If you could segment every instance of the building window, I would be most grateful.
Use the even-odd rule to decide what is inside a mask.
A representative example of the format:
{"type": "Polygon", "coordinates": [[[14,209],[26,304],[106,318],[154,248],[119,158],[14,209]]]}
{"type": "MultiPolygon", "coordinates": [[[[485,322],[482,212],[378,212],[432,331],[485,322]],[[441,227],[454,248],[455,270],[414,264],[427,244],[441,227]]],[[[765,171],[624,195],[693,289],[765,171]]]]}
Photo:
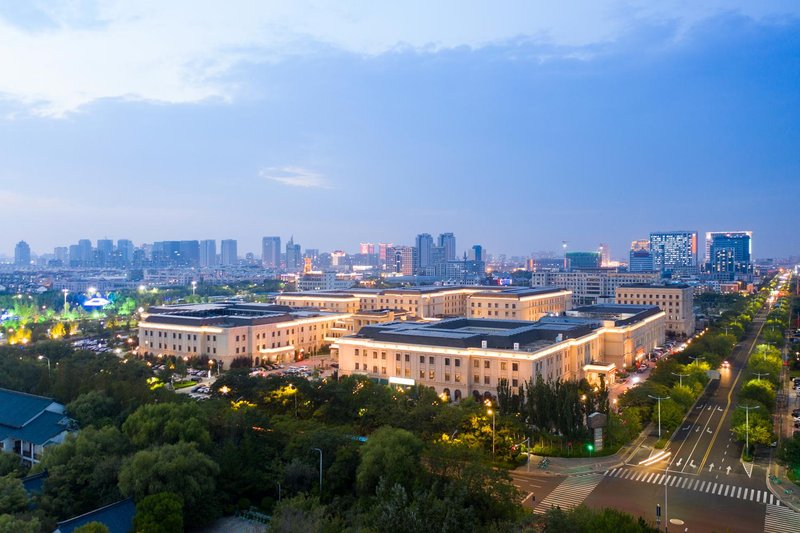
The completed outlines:
{"type": "Polygon", "coordinates": [[[357,362],[355,362],[355,370],[359,370],[359,363],[357,362]]]}
{"type": "Polygon", "coordinates": [[[409,362],[410,360],[410,355],[408,354],[404,354],[404,358],[405,362],[409,362]]]}
{"type": "Polygon", "coordinates": [[[375,350],[373,353],[373,359],[377,359],[378,354],[375,350]]]}
{"type": "Polygon", "coordinates": [[[434,357],[429,357],[429,364],[433,365],[434,363],[435,365],[435,361],[434,357]]]}
{"type": "Polygon", "coordinates": [[[395,371],[395,375],[399,376],[401,373],[401,371],[400,366],[396,366],[395,371]]]}
{"type": "Polygon", "coordinates": [[[420,379],[424,379],[425,377],[425,371],[422,369],[420,369],[419,372],[419,377],[420,379]]]}
{"type": "Polygon", "coordinates": [[[359,354],[359,349],[357,348],[355,348],[354,353],[354,355],[358,356],[359,354]]]}
{"type": "Polygon", "coordinates": [[[454,381],[458,383],[462,382],[461,381],[461,374],[457,372],[456,372],[454,377],[454,381]]]}
{"type": "Polygon", "coordinates": [[[506,362],[502,362],[501,361],[500,366],[501,371],[506,371],[507,369],[507,364],[506,362]]]}
{"type": "Polygon", "coordinates": [[[382,375],[386,375],[387,371],[386,373],[386,367],[381,367],[381,373],[382,375]]]}
{"type": "Polygon", "coordinates": [[[450,366],[450,358],[445,358],[444,361],[445,366],[450,366]]]}
{"type": "Polygon", "coordinates": [[[512,379],[512,386],[514,387],[518,387],[518,379],[512,379]]]}
{"type": "Polygon", "coordinates": [[[406,377],[410,377],[410,368],[406,367],[404,370],[404,376],[406,377]]]}
{"type": "Polygon", "coordinates": [[[420,364],[424,364],[425,361],[424,356],[419,356],[419,360],[420,364]]]}
{"type": "Polygon", "coordinates": [[[396,361],[398,361],[398,363],[401,359],[401,355],[402,354],[398,353],[396,355],[396,361]]]}
{"type": "Polygon", "coordinates": [[[446,381],[450,381],[450,377],[451,377],[449,373],[445,373],[444,376],[444,380],[446,381]]]}
{"type": "Polygon", "coordinates": [[[519,369],[519,364],[517,363],[512,363],[512,371],[517,372],[519,369]]]}
{"type": "Polygon", "coordinates": [[[474,368],[478,368],[480,367],[480,363],[479,360],[474,360],[473,364],[474,368]]]}
{"type": "Polygon", "coordinates": [[[378,368],[377,366],[373,366],[373,373],[377,374],[378,372],[378,368]]]}
{"type": "Polygon", "coordinates": [[[459,359],[455,359],[454,361],[454,365],[457,367],[458,367],[462,366],[460,364],[461,360],[459,359]]]}
{"type": "Polygon", "coordinates": [[[430,370],[429,373],[429,380],[434,380],[435,378],[435,372],[434,370],[430,370]]]}
{"type": "Polygon", "coordinates": [[[480,376],[478,374],[474,374],[473,377],[473,382],[477,384],[480,382],[480,376]]]}
{"type": "Polygon", "coordinates": [[[490,385],[490,376],[484,376],[484,384],[486,385],[490,385]]]}
{"type": "Polygon", "coordinates": [[[485,360],[484,363],[484,368],[486,369],[490,369],[490,362],[489,360],[485,360]]]}

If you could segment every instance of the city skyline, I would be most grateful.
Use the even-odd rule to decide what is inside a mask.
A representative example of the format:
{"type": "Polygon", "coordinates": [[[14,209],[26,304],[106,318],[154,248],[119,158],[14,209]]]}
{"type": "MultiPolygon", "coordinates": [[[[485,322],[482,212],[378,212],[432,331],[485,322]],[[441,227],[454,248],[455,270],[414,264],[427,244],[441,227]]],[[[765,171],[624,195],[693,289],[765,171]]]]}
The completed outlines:
{"type": "Polygon", "coordinates": [[[661,229],[688,228],[701,232],[743,228],[754,231],[756,257],[782,257],[800,251],[800,237],[785,231],[779,207],[797,198],[800,109],[796,52],[800,39],[800,7],[740,1],[699,5],[668,2],[652,8],[635,2],[578,2],[569,10],[510,2],[458,9],[451,3],[311,10],[300,2],[273,9],[253,3],[245,10],[220,11],[209,3],[142,6],[113,3],[42,7],[5,5],[0,10],[0,141],[0,250],[9,256],[20,239],[40,253],[87,236],[134,240],[236,238],[242,249],[258,253],[263,235],[293,236],[310,248],[353,246],[360,240],[410,244],[414,234],[448,230],[491,251],[521,256],[540,249],[558,251],[564,239],[572,250],[593,250],[603,241],[622,259],[629,242],[661,229]],[[181,27],[176,35],[163,28],[181,27]]]}

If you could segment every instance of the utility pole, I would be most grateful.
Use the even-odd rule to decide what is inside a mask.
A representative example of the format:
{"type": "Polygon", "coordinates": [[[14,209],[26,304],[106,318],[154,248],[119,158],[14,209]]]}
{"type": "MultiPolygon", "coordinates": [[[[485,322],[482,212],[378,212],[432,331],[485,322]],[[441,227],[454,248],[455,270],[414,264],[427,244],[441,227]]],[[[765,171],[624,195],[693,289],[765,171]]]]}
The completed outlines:
{"type": "Polygon", "coordinates": [[[751,406],[746,406],[740,405],[739,408],[745,409],[746,413],[746,446],[745,451],[749,454],[749,414],[750,410],[754,410],[759,408],[759,405],[751,406]]]}
{"type": "Polygon", "coordinates": [[[763,375],[765,377],[771,375],[768,373],[754,373],[754,375],[756,375],[758,380],[760,381],[762,378],[763,375]]]}
{"type": "Polygon", "coordinates": [[[662,400],[666,400],[671,398],[669,396],[665,397],[660,397],[649,395],[648,395],[650,398],[655,399],[658,401],[658,432],[659,440],[661,437],[661,413],[660,404],[662,400]]]}
{"type": "Polygon", "coordinates": [[[312,448],[313,451],[315,451],[319,452],[320,457],[319,470],[319,478],[320,496],[320,498],[322,494],[323,478],[323,451],[319,448],[312,448]]]}
{"type": "Polygon", "coordinates": [[[682,379],[683,377],[687,377],[690,375],[688,374],[684,374],[676,373],[672,372],[672,375],[680,377],[679,378],[679,385],[682,386],[682,379]]]}

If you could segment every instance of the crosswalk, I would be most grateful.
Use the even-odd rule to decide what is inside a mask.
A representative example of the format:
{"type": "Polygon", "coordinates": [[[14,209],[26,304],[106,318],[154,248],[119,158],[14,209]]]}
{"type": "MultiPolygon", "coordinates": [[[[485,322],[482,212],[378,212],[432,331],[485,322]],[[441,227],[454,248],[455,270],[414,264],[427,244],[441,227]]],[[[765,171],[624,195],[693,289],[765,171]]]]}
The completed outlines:
{"type": "Polygon", "coordinates": [[[800,514],[787,507],[767,504],[766,511],[764,529],[764,533],[797,533],[800,529],[800,514]]]}
{"type": "Polygon", "coordinates": [[[780,501],[769,491],[756,489],[730,484],[699,479],[695,476],[684,476],[672,474],[655,472],[640,469],[620,467],[603,472],[605,477],[614,478],[668,486],[679,489],[691,490],[714,495],[733,498],[776,506],[780,506],[780,501]]]}
{"type": "Polygon", "coordinates": [[[559,507],[564,510],[571,509],[581,504],[597,485],[603,480],[603,474],[594,474],[577,477],[570,477],[566,479],[560,484],[538,504],[534,510],[535,514],[543,514],[552,507],[559,507]]]}

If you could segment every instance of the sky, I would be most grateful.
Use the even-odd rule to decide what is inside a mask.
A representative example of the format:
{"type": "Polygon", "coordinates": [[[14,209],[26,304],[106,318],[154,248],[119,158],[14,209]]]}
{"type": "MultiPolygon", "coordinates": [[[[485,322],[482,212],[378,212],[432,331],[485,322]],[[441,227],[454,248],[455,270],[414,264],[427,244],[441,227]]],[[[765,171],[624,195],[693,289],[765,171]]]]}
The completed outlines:
{"type": "Polygon", "coordinates": [[[416,233],[455,232],[460,252],[479,242],[491,253],[526,255],[538,250],[558,250],[564,240],[572,250],[592,250],[607,242],[614,257],[625,258],[630,242],[658,230],[752,230],[756,257],[800,255],[797,209],[800,193],[800,3],[734,0],[600,1],[327,1],[32,1],[0,0],[0,255],[13,253],[14,244],[24,238],[38,254],[83,238],[128,238],[136,241],[238,238],[240,253],[259,250],[262,235],[292,236],[305,248],[357,250],[359,241],[411,244],[416,233]]]}

